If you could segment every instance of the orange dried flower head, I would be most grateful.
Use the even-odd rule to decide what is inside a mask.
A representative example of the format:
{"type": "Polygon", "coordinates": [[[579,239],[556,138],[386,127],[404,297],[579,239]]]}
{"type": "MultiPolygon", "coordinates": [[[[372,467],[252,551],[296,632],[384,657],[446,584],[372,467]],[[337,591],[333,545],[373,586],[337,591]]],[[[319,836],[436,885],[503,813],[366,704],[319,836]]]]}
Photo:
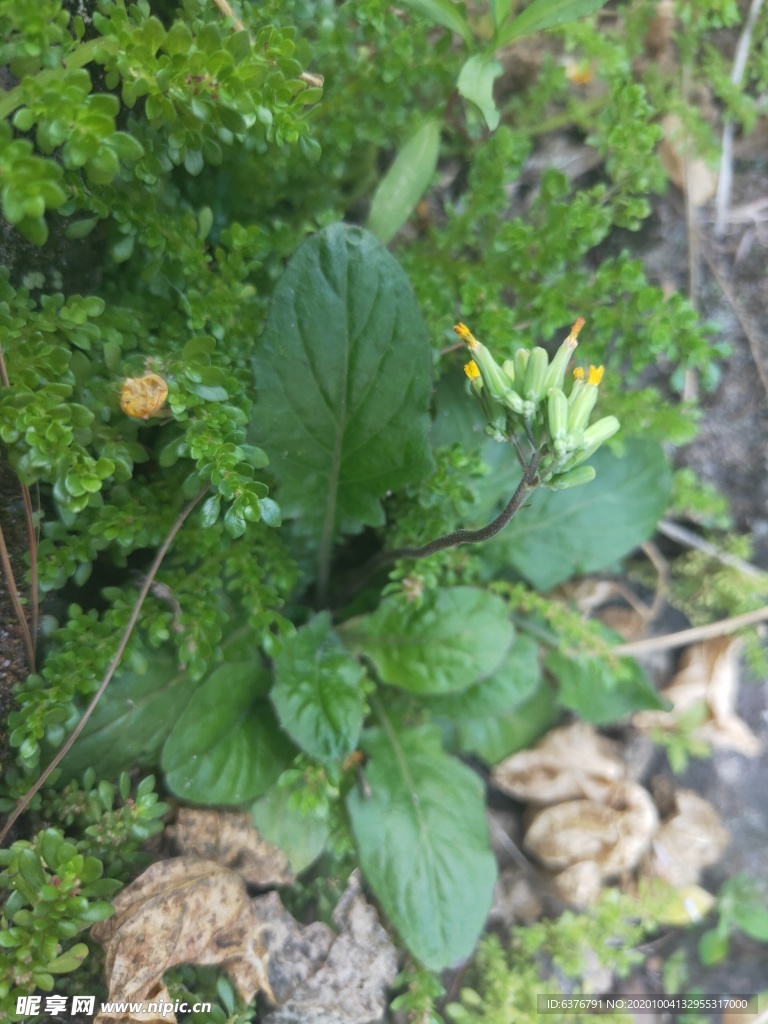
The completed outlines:
{"type": "Polygon", "coordinates": [[[146,373],[140,378],[125,378],[122,385],[120,397],[120,408],[128,416],[140,419],[148,419],[158,414],[167,399],[168,389],[166,381],[156,373],[146,373]]]}

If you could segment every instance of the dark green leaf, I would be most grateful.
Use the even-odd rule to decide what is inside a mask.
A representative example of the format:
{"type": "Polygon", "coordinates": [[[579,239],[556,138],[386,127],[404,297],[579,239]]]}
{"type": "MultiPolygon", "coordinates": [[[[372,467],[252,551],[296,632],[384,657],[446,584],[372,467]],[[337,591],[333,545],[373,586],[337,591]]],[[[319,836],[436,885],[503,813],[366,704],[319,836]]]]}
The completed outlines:
{"type": "Polygon", "coordinates": [[[250,661],[226,665],[214,671],[192,697],[174,724],[162,752],[162,764],[168,787],[178,796],[189,801],[203,803],[237,804],[254,799],[266,791],[294,756],[295,750],[279,728],[266,696],[271,681],[268,673],[250,661]]]}
{"type": "Polygon", "coordinates": [[[657,693],[638,664],[633,659],[621,659],[612,665],[604,659],[583,654],[571,657],[559,651],[551,651],[547,658],[547,667],[558,681],[558,699],[561,704],[576,711],[583,720],[595,724],[606,724],[633,712],[644,709],[667,710],[670,706],[657,693]]]}
{"type": "Polygon", "coordinates": [[[407,220],[429,185],[436,168],[440,143],[441,123],[430,120],[414,133],[404,145],[378,186],[372,200],[368,223],[369,228],[382,244],[387,244],[407,220]]]}
{"type": "Polygon", "coordinates": [[[430,729],[408,730],[397,735],[391,728],[386,732],[372,732],[363,743],[371,758],[364,771],[371,792],[367,797],[356,788],[348,795],[347,804],[364,874],[382,906],[414,957],[436,972],[470,955],[489,911],[497,867],[489,847],[482,782],[477,775],[441,750],[437,732],[430,729]]]}
{"type": "Polygon", "coordinates": [[[270,694],[282,727],[305,752],[321,760],[337,760],[346,757],[356,746],[363,720],[364,702],[360,686],[364,673],[360,665],[346,651],[331,626],[330,613],[324,612],[317,615],[293,636],[286,639],[275,661],[275,683],[270,694]]]}
{"type": "Polygon", "coordinates": [[[499,31],[495,46],[500,47],[517,38],[567,23],[592,13],[604,6],[607,0],[532,0],[521,14],[508,23],[499,31]]]}
{"type": "Polygon", "coordinates": [[[178,668],[175,659],[169,652],[161,650],[148,654],[149,668],[143,676],[131,671],[118,671],[63,765],[64,777],[68,779],[81,774],[91,765],[98,765],[100,775],[106,778],[113,777],[128,765],[138,767],[151,766],[157,763],[161,747],[171,727],[187,703],[196,686],[185,671],[178,668]]]}
{"type": "Polygon", "coordinates": [[[482,590],[469,587],[455,587],[430,592],[420,603],[410,603],[402,594],[385,598],[372,615],[350,620],[340,628],[347,643],[360,650],[373,661],[382,681],[419,694],[443,694],[466,689],[479,679],[489,676],[498,667],[510,648],[515,634],[505,605],[501,598],[482,590]]]}
{"type": "Polygon", "coordinates": [[[443,720],[440,724],[446,746],[454,751],[475,755],[490,765],[497,763],[513,753],[531,746],[543,733],[557,722],[560,712],[552,687],[542,683],[532,695],[522,702],[506,710],[484,716],[458,721],[443,720]]]}
{"type": "Polygon", "coordinates": [[[538,660],[539,645],[534,641],[525,636],[516,638],[506,658],[491,676],[473,684],[463,691],[425,698],[424,703],[436,717],[460,721],[492,715],[507,710],[529,697],[541,681],[538,660]]]}
{"type": "Polygon", "coordinates": [[[485,562],[493,570],[510,563],[539,590],[547,590],[576,575],[598,571],[616,562],[650,537],[667,506],[670,494],[671,478],[667,461],[659,445],[651,441],[627,441],[624,457],[617,457],[603,447],[589,460],[598,472],[592,483],[571,490],[557,491],[539,490],[533,494],[528,504],[498,536],[482,549],[485,562]]]}
{"type": "Polygon", "coordinates": [[[500,116],[493,97],[493,85],[495,80],[503,71],[502,65],[496,60],[481,54],[476,54],[467,60],[460,72],[457,84],[459,93],[479,109],[489,129],[493,131],[498,127],[500,116]]]}
{"type": "Polygon", "coordinates": [[[379,525],[384,521],[380,499],[390,490],[419,479],[431,469],[427,411],[431,386],[431,356],[427,334],[410,285],[398,263],[367,231],[335,224],[303,243],[276,287],[267,326],[253,364],[259,397],[255,412],[254,436],[267,452],[279,486],[278,498],[286,518],[301,517],[300,530],[316,539],[321,575],[327,572],[331,544],[341,531],[357,533],[364,524],[379,525]]]}

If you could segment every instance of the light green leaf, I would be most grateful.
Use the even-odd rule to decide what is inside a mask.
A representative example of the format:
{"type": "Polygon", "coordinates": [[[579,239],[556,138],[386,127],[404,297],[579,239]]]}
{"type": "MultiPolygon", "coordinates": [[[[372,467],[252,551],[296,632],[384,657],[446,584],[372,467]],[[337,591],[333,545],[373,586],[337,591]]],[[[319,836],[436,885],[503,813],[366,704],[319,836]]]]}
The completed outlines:
{"type": "Polygon", "coordinates": [[[501,25],[509,15],[511,7],[511,0],[489,0],[489,5],[494,19],[494,23],[497,27],[501,25]]]}
{"type": "Polygon", "coordinates": [[[472,41],[471,31],[460,10],[459,5],[452,0],[404,0],[404,5],[416,11],[436,24],[443,25],[461,36],[467,45],[471,45],[472,41]]]}
{"type": "Polygon", "coordinates": [[[431,970],[439,971],[470,955],[489,911],[497,867],[489,847],[482,782],[476,774],[442,751],[435,729],[408,730],[397,734],[390,727],[387,732],[373,731],[362,744],[371,757],[364,771],[371,793],[366,797],[357,788],[348,793],[347,804],[364,874],[387,915],[414,956],[431,970]]]}
{"type": "Polygon", "coordinates": [[[387,491],[422,478],[433,466],[428,440],[432,358],[428,336],[409,281],[395,259],[365,230],[336,223],[306,241],[296,253],[275,289],[266,329],[253,362],[258,396],[253,435],[267,452],[280,488],[277,495],[285,518],[301,519],[296,525],[318,552],[318,573],[322,586],[328,580],[331,546],[340,533],[358,533],[364,525],[380,525],[384,519],[381,499],[387,491]]]}
{"type": "Polygon", "coordinates": [[[163,749],[161,764],[170,790],[187,801],[211,804],[237,804],[254,799],[264,793],[295,756],[295,749],[279,728],[266,696],[270,683],[270,675],[252,661],[228,664],[215,670],[193,696],[175,722],[163,749]]]}
{"type": "Polygon", "coordinates": [[[492,674],[459,692],[425,697],[423,703],[435,717],[452,719],[460,724],[472,719],[495,715],[510,709],[529,697],[536,689],[540,681],[540,671],[538,661],[539,645],[529,637],[521,636],[516,638],[506,658],[492,674]]]}
{"type": "Polygon", "coordinates": [[[466,689],[479,679],[489,676],[506,656],[515,635],[505,604],[498,596],[472,587],[455,587],[432,591],[418,604],[410,602],[400,594],[385,598],[372,615],[350,620],[339,628],[348,646],[361,651],[374,663],[383,682],[420,694],[443,694],[466,689]]]}
{"type": "Polygon", "coordinates": [[[515,39],[567,23],[595,12],[605,5],[608,0],[533,0],[522,13],[502,27],[496,39],[496,46],[501,47],[515,39]]]}
{"type": "Polygon", "coordinates": [[[668,710],[670,705],[661,698],[637,663],[631,659],[620,659],[612,666],[605,659],[583,655],[573,658],[559,651],[551,651],[547,658],[547,667],[558,682],[558,699],[561,704],[576,711],[583,720],[595,724],[607,724],[635,711],[647,709],[668,710]]]}
{"type": "Polygon", "coordinates": [[[493,571],[510,563],[539,590],[545,591],[576,575],[598,571],[612,565],[650,537],[668,505],[671,485],[670,470],[660,446],[656,442],[635,440],[627,442],[623,457],[614,456],[607,448],[601,448],[590,460],[598,475],[592,483],[570,490],[559,491],[539,490],[532,495],[527,505],[497,537],[481,549],[484,562],[493,571]]]}
{"type": "Polygon", "coordinates": [[[317,615],[294,635],[284,640],[282,649],[275,659],[275,683],[271,692],[271,699],[283,728],[306,753],[321,760],[338,760],[347,756],[356,746],[363,720],[364,702],[360,684],[364,674],[362,667],[344,648],[331,626],[330,613],[324,612],[317,615]]]}
{"type": "Polygon", "coordinates": [[[496,60],[481,54],[476,54],[467,60],[460,72],[457,84],[458,92],[479,109],[490,131],[494,131],[498,126],[500,118],[493,96],[493,83],[503,70],[502,65],[496,60]]]}
{"type": "Polygon", "coordinates": [[[293,872],[298,874],[311,864],[323,852],[330,832],[326,815],[311,811],[303,812],[296,805],[292,788],[279,782],[272,786],[265,795],[250,807],[254,824],[264,839],[278,847],[286,854],[293,872]]]}
{"type": "Polygon", "coordinates": [[[441,124],[435,121],[429,121],[410,137],[400,151],[384,177],[379,184],[372,200],[368,223],[369,228],[382,244],[386,245],[403,225],[428,187],[436,168],[439,151],[441,124]]]}
{"type": "Polygon", "coordinates": [[[475,755],[491,766],[520,750],[528,748],[560,718],[560,712],[552,687],[542,683],[533,694],[522,702],[506,710],[482,717],[469,718],[463,721],[440,721],[445,745],[452,751],[475,755]]]}

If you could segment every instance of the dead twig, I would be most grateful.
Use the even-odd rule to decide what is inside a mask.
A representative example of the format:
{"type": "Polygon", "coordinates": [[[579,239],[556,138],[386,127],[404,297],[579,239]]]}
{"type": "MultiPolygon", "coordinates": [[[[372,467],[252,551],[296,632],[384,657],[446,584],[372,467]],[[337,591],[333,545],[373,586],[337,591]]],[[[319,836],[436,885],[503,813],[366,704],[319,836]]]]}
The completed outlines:
{"type": "Polygon", "coordinates": [[[76,727],[45,770],[27,793],[18,802],[0,834],[0,844],[2,844],[11,828],[53,771],[58,766],[69,751],[87,723],[113,676],[121,659],[139,616],[144,602],[151,588],[160,566],[176,535],[189,515],[209,488],[207,483],[178,515],[156,555],[149,570],[124,631],[113,659],[100,685],[76,727]]]}
{"type": "Polygon", "coordinates": [[[743,307],[733,292],[727,279],[720,270],[716,260],[705,243],[701,247],[701,252],[725,298],[731,307],[746,337],[752,358],[764,389],[768,395],[768,374],[762,353],[761,334],[760,329],[743,307]]]}
{"type": "MultiPolygon", "coordinates": [[[[244,31],[245,27],[243,23],[237,16],[227,0],[213,0],[214,4],[224,16],[232,19],[234,27],[236,31],[244,31]]],[[[324,85],[324,76],[307,72],[304,72],[299,75],[300,80],[304,81],[308,86],[320,88],[324,85]]]]}
{"type": "Polygon", "coordinates": [[[22,629],[30,670],[34,672],[35,660],[35,651],[34,644],[24,609],[21,603],[2,527],[0,525],[0,560],[7,583],[9,594],[18,620],[22,629]]]}
{"type": "MultiPolygon", "coordinates": [[[[35,657],[39,615],[37,560],[37,538],[30,492],[26,484],[20,484],[25,510],[25,518],[27,527],[30,564],[30,573],[31,627],[21,604],[4,536],[0,527],[0,558],[7,581],[12,602],[18,618],[22,626],[30,671],[35,672],[35,657]]],[[[0,343],[0,381],[3,387],[11,387],[1,341],[0,343]]]]}
{"type": "Polygon", "coordinates": [[[667,561],[662,555],[656,545],[650,542],[646,542],[641,547],[657,574],[657,582],[652,603],[648,609],[647,621],[653,622],[658,617],[665,602],[669,584],[669,566],[667,561]]]}
{"type": "Polygon", "coordinates": [[[749,626],[768,620],[768,605],[763,608],[706,625],[692,628],[661,636],[617,645],[611,648],[611,653],[624,656],[641,654],[680,647],[696,642],[729,634],[749,626]]]}
{"type": "MultiPolygon", "coordinates": [[[[715,204],[715,214],[714,235],[720,238],[725,232],[728,219],[732,180],[733,142],[734,126],[729,118],[724,125],[721,149],[721,160],[715,204]]],[[[737,47],[731,74],[731,82],[735,85],[739,85],[743,77],[751,41],[752,34],[764,0],[751,0],[750,8],[737,47]]]]}
{"type": "Polygon", "coordinates": [[[723,551],[700,536],[674,522],[663,520],[657,525],[658,531],[670,539],[690,548],[696,549],[745,574],[755,578],[762,579],[768,575],[764,570],[736,556],[723,551]]]}

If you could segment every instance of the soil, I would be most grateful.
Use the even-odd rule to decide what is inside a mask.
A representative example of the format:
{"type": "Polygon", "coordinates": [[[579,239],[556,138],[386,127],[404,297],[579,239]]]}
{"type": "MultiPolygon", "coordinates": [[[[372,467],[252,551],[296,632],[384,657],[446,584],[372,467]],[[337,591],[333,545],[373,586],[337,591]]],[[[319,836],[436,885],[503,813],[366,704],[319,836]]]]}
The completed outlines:
{"type": "MultiPolygon", "coordinates": [[[[25,679],[29,671],[27,653],[22,630],[11,599],[9,586],[5,573],[0,573],[0,765],[4,765],[11,757],[8,740],[7,718],[15,706],[14,691],[16,686],[25,679]]],[[[23,503],[18,479],[8,463],[5,451],[0,446],[0,524],[17,584],[23,590],[26,569],[27,537],[23,503]]]]}

